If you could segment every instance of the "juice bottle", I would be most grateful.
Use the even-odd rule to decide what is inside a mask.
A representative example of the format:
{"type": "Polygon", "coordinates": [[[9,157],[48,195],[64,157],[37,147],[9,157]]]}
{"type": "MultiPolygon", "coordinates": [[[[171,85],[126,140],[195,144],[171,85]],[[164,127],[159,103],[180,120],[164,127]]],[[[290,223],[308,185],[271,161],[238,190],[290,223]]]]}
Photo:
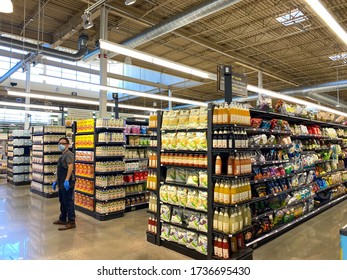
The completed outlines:
{"type": "Polygon", "coordinates": [[[232,130],[229,132],[228,139],[228,148],[230,149],[234,148],[234,133],[232,130]]]}
{"type": "Polygon", "coordinates": [[[217,144],[218,146],[216,147],[221,148],[223,147],[223,132],[221,129],[218,134],[217,144]]]}
{"type": "Polygon", "coordinates": [[[228,234],[229,232],[229,216],[227,211],[225,210],[223,218],[223,227],[222,229],[223,233],[224,233],[228,234]]]}
{"type": "Polygon", "coordinates": [[[218,131],[214,131],[213,136],[213,148],[218,148],[218,138],[219,134],[218,131]]]}
{"type": "Polygon", "coordinates": [[[219,214],[217,208],[214,212],[213,221],[213,228],[214,230],[218,230],[218,222],[219,214]]]}
{"type": "Polygon", "coordinates": [[[225,184],[223,180],[220,182],[219,191],[219,203],[224,204],[224,192],[225,184]]]}
{"type": "Polygon", "coordinates": [[[218,114],[217,119],[217,124],[222,124],[223,122],[223,107],[225,106],[221,105],[220,104],[218,111],[217,110],[218,114]]]}
{"type": "Polygon", "coordinates": [[[218,217],[218,224],[217,224],[218,226],[217,230],[221,232],[222,232],[223,228],[223,223],[224,213],[222,208],[219,212],[218,217]]]}
{"type": "Polygon", "coordinates": [[[218,257],[221,258],[222,258],[223,255],[222,250],[222,246],[223,246],[222,244],[223,242],[221,237],[218,237],[217,245],[218,251],[217,250],[218,254],[218,257]]]}
{"type": "Polygon", "coordinates": [[[230,258],[229,243],[227,238],[225,237],[223,238],[222,251],[223,259],[228,259],[230,258]]]}
{"type": "Polygon", "coordinates": [[[214,255],[217,256],[218,256],[218,238],[216,235],[214,238],[214,255]]]}
{"type": "Polygon", "coordinates": [[[250,206],[248,205],[246,209],[246,218],[245,220],[247,221],[247,225],[246,223],[247,227],[249,225],[251,225],[252,219],[252,215],[250,206]]]}
{"type": "Polygon", "coordinates": [[[157,126],[157,114],[155,113],[153,113],[153,128],[156,128],[157,126]]]}
{"type": "Polygon", "coordinates": [[[242,153],[240,153],[240,174],[244,174],[245,164],[244,154],[242,153]]]}
{"type": "Polygon", "coordinates": [[[229,230],[230,234],[234,234],[237,230],[236,229],[236,214],[234,209],[232,210],[231,210],[229,222],[229,230]]]}
{"type": "Polygon", "coordinates": [[[229,106],[229,123],[231,124],[235,124],[235,112],[236,114],[234,103],[231,103],[229,106]]]}
{"type": "Polygon", "coordinates": [[[251,124],[251,118],[250,111],[248,108],[246,111],[246,119],[247,117],[246,121],[246,125],[250,126],[251,124]]]}
{"type": "Polygon", "coordinates": [[[230,205],[230,185],[228,181],[226,181],[224,187],[224,197],[223,201],[225,205],[230,205]]]}
{"type": "Polygon", "coordinates": [[[213,124],[218,124],[218,117],[219,105],[215,105],[213,111],[213,124]]]}
{"type": "Polygon", "coordinates": [[[230,201],[232,205],[236,204],[237,202],[237,185],[234,179],[231,184],[230,197],[230,201]]]}
{"type": "Polygon", "coordinates": [[[157,190],[157,175],[154,171],[152,174],[152,186],[153,190],[157,190]]]}
{"type": "Polygon", "coordinates": [[[241,207],[239,207],[238,210],[238,216],[239,230],[242,230],[244,226],[243,223],[243,217],[241,209],[241,207]]]}
{"type": "Polygon", "coordinates": [[[234,237],[232,237],[231,242],[231,252],[233,253],[237,253],[237,248],[238,250],[237,245],[237,239],[234,235],[234,237]]]}
{"type": "Polygon", "coordinates": [[[228,112],[229,114],[228,104],[226,103],[224,103],[222,110],[222,124],[228,124],[229,122],[229,116],[228,112]]]}
{"type": "Polygon", "coordinates": [[[219,203],[220,202],[219,199],[220,186],[220,182],[218,181],[217,180],[214,186],[214,201],[215,203],[219,203]]]}
{"type": "Polygon", "coordinates": [[[215,168],[215,173],[216,175],[220,175],[222,172],[222,161],[220,156],[219,155],[216,157],[215,168]]]}
{"type": "Polygon", "coordinates": [[[246,181],[247,185],[248,195],[248,199],[251,200],[252,198],[252,193],[250,181],[248,178],[246,181]]]}
{"type": "Polygon", "coordinates": [[[230,154],[228,158],[227,167],[227,175],[233,175],[233,167],[234,159],[232,154],[230,154]]]}
{"type": "Polygon", "coordinates": [[[234,160],[233,169],[233,174],[236,175],[240,175],[240,158],[238,153],[237,153],[234,160]]]}
{"type": "Polygon", "coordinates": [[[222,148],[226,148],[224,149],[228,148],[228,131],[224,130],[222,137],[223,141],[222,144],[222,148]]]}

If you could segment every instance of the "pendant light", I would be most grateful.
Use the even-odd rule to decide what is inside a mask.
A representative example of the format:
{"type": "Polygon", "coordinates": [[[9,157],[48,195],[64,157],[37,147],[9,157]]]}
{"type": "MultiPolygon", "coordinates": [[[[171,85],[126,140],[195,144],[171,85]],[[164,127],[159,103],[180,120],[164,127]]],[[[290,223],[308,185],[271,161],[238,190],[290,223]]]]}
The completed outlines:
{"type": "Polygon", "coordinates": [[[13,13],[13,4],[11,0],[3,0],[0,6],[0,13],[13,13]]]}

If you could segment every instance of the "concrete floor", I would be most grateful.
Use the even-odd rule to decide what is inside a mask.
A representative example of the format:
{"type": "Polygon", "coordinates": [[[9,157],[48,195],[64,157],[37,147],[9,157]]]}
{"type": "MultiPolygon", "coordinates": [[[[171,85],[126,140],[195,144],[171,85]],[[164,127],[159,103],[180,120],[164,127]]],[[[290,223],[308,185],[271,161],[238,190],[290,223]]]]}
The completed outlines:
{"type": "MultiPolygon", "coordinates": [[[[0,260],[16,259],[49,260],[109,260],[118,259],[133,260],[137,259],[148,260],[154,259],[159,260],[180,260],[189,258],[168,249],[154,245],[146,241],[147,214],[145,209],[129,213],[123,218],[101,222],[77,211],[77,229],[60,232],[52,222],[58,217],[59,209],[59,203],[57,198],[47,199],[30,192],[28,186],[14,186],[7,184],[5,179],[0,179],[0,260]]],[[[274,240],[256,249],[254,253],[254,260],[272,259],[339,259],[339,230],[347,221],[347,200],[274,240]]]]}

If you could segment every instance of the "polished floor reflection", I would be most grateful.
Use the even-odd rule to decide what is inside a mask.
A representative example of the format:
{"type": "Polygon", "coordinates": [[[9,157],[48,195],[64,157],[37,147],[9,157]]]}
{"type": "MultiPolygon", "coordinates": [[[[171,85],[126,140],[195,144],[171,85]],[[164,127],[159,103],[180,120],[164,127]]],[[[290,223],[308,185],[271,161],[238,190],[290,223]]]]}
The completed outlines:
{"type": "MultiPolygon", "coordinates": [[[[58,198],[47,199],[30,192],[28,186],[21,186],[15,187],[6,183],[6,179],[0,179],[0,260],[21,259],[42,260],[46,259],[55,260],[102,260],[123,259],[132,260],[137,259],[148,260],[155,259],[159,260],[184,259],[190,259],[182,255],[164,248],[156,246],[146,241],[146,232],[148,214],[143,210],[127,213],[124,218],[101,222],[77,211],[77,228],[65,231],[58,231],[58,226],[51,224],[57,217],[59,210],[58,198]]],[[[340,204],[292,230],[280,237],[255,250],[253,259],[339,259],[339,230],[343,224],[347,224],[347,201],[340,204]]]]}

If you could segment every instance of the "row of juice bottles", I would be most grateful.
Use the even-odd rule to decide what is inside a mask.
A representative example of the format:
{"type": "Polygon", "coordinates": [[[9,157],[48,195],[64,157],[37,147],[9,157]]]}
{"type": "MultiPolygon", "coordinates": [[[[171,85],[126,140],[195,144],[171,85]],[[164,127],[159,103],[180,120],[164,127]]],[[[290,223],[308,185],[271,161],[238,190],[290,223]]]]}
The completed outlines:
{"type": "Polygon", "coordinates": [[[154,194],[152,193],[149,198],[149,211],[154,212],[152,213],[157,213],[157,198],[156,194],[154,194]]]}
{"type": "Polygon", "coordinates": [[[247,178],[242,179],[232,180],[217,180],[214,186],[214,202],[227,205],[233,205],[247,201],[251,200],[252,196],[250,180],[247,178]]]}
{"type": "Polygon", "coordinates": [[[229,105],[225,102],[223,103],[215,106],[213,110],[213,124],[232,124],[245,125],[250,126],[251,120],[250,112],[249,109],[238,103],[232,102],[229,105]]]}
{"type": "Polygon", "coordinates": [[[239,234],[239,235],[229,238],[225,236],[220,236],[216,235],[214,238],[214,246],[213,244],[214,250],[214,256],[224,259],[230,259],[230,255],[237,253],[238,249],[240,249],[244,248],[244,239],[243,234],[239,234]],[[230,239],[230,243],[229,245],[229,241],[230,239]]]}
{"type": "Polygon", "coordinates": [[[221,175],[226,168],[226,174],[229,175],[233,175],[238,176],[236,175],[251,174],[252,172],[252,168],[251,153],[233,153],[228,156],[228,158],[226,163],[227,165],[225,169],[225,163],[219,155],[216,156],[215,165],[215,174],[217,175],[221,175]]]}
{"type": "Polygon", "coordinates": [[[153,215],[151,215],[148,219],[148,226],[147,231],[153,234],[156,234],[157,232],[157,218],[153,215]]]}
{"type": "Polygon", "coordinates": [[[151,170],[148,174],[147,179],[147,189],[150,190],[157,190],[157,176],[156,172],[152,172],[151,170]]]}
{"type": "Polygon", "coordinates": [[[153,152],[152,151],[149,155],[149,167],[152,168],[157,168],[157,153],[153,152]]]}
{"type": "Polygon", "coordinates": [[[226,234],[234,234],[244,229],[244,227],[250,226],[252,221],[252,216],[250,206],[241,206],[234,209],[221,208],[220,210],[216,209],[213,216],[213,229],[217,231],[222,232],[226,234]]]}
{"type": "Polygon", "coordinates": [[[249,143],[247,133],[245,129],[235,129],[229,130],[226,129],[222,130],[215,130],[213,133],[213,142],[212,144],[213,148],[233,149],[237,149],[248,148],[249,143]]]}

